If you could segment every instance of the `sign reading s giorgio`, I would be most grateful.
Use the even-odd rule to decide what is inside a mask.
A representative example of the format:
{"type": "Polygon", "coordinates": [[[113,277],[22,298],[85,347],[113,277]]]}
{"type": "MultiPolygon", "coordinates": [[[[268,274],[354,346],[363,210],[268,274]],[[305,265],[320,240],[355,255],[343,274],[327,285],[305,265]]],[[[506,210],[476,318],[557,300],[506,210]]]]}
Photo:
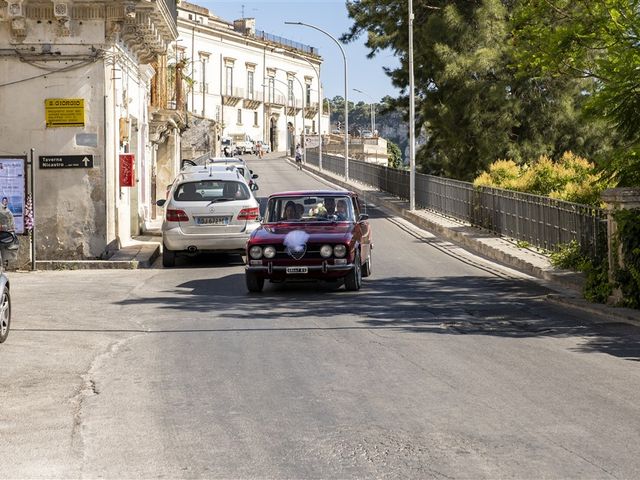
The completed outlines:
{"type": "Polygon", "coordinates": [[[63,98],[45,99],[45,119],[47,128],[66,127],[85,127],[85,121],[84,99],[63,98]]]}

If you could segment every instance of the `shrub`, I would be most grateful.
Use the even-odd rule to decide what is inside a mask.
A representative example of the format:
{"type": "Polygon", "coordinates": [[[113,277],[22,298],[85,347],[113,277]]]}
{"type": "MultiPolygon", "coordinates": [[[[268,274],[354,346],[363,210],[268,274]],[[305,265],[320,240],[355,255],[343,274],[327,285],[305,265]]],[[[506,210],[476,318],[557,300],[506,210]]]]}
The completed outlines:
{"type": "Polygon", "coordinates": [[[498,160],[490,165],[487,172],[484,172],[475,179],[474,185],[506,189],[546,196],[576,203],[595,205],[600,204],[600,193],[609,186],[607,181],[602,180],[597,174],[595,165],[583,158],[575,155],[571,152],[566,152],[555,162],[547,156],[541,156],[536,160],[527,164],[519,165],[510,160],[498,160]]]}

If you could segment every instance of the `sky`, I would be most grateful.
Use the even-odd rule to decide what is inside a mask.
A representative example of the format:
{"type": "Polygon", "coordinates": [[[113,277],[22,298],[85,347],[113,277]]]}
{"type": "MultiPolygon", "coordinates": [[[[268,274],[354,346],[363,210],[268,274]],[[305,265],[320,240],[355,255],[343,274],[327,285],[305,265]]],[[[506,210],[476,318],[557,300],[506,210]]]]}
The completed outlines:
{"type": "MultiPolygon", "coordinates": [[[[314,25],[326,31],[337,39],[353,25],[347,13],[344,0],[290,0],[282,1],[260,0],[247,1],[239,0],[189,0],[190,2],[207,8],[216,15],[231,22],[242,17],[243,7],[245,17],[252,17],[256,19],[256,29],[275,35],[318,48],[323,59],[321,77],[326,97],[344,96],[344,67],[342,55],[337,45],[329,38],[320,32],[305,26],[285,25],[284,21],[298,21],[314,25]]],[[[367,103],[378,100],[387,95],[398,96],[399,92],[393,85],[383,70],[384,66],[396,67],[399,62],[391,52],[381,52],[372,59],[367,58],[368,49],[364,45],[367,37],[363,36],[355,42],[343,45],[347,57],[348,69],[348,97],[350,101],[367,103]],[[354,87],[366,93],[366,95],[353,91],[354,87]]]]}

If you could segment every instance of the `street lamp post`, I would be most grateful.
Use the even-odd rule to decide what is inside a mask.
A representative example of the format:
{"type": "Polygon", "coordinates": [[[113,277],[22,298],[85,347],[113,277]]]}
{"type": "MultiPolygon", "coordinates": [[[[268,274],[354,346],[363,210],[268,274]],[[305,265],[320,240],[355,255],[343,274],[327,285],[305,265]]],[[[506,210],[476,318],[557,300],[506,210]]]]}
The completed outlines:
{"type": "MultiPolygon", "coordinates": [[[[343,57],[344,67],[344,82],[345,104],[345,181],[349,181],[349,138],[348,105],[348,70],[346,53],[339,41],[326,31],[316,26],[302,22],[295,22],[285,21],[285,24],[302,25],[316,30],[324,34],[333,40],[340,49],[343,57]]],[[[322,110],[322,105],[320,102],[318,108],[322,110]]],[[[321,134],[320,136],[320,144],[321,142],[321,134]]]]}
{"type": "Polygon", "coordinates": [[[366,96],[372,100],[370,107],[371,132],[373,134],[375,131],[375,105],[376,103],[372,97],[363,91],[355,88],[353,90],[366,96]]]}
{"type": "Polygon", "coordinates": [[[409,37],[409,72],[410,94],[410,117],[409,121],[410,145],[410,177],[409,208],[411,211],[415,210],[415,179],[416,175],[415,154],[415,96],[414,73],[413,29],[413,25],[414,17],[412,0],[408,0],[408,15],[409,37]]]}
{"type": "MultiPolygon", "coordinates": [[[[307,62],[316,74],[318,83],[318,102],[319,106],[318,111],[318,121],[319,143],[318,149],[319,161],[318,165],[320,170],[322,170],[323,162],[322,144],[321,129],[321,118],[322,111],[320,107],[322,99],[322,94],[320,86],[321,84],[319,67],[317,68],[305,57],[291,50],[287,50],[280,48],[274,49],[274,52],[283,54],[288,53],[295,57],[303,60],[307,62]]],[[[304,129],[304,105],[303,107],[303,131],[304,129]]],[[[305,93],[303,90],[303,103],[304,101],[305,93]]],[[[306,151],[306,144],[305,146],[305,153],[306,151]]],[[[305,160],[306,163],[306,157],[305,160]]]]}

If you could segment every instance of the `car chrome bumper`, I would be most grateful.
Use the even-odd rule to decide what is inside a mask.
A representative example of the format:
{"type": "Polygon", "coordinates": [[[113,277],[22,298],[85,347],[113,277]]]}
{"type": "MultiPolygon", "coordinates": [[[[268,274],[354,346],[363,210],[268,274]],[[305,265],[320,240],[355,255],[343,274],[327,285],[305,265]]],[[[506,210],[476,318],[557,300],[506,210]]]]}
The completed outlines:
{"type": "MultiPolygon", "coordinates": [[[[325,262],[320,265],[295,265],[295,267],[306,267],[309,273],[317,273],[342,272],[346,273],[350,271],[354,268],[354,264],[336,265],[332,265],[325,262]]],[[[269,275],[274,274],[297,275],[302,275],[300,276],[308,275],[308,273],[297,273],[287,274],[285,270],[293,265],[287,266],[274,265],[270,263],[267,265],[258,266],[252,265],[248,265],[245,267],[247,272],[258,273],[269,275]]]]}

